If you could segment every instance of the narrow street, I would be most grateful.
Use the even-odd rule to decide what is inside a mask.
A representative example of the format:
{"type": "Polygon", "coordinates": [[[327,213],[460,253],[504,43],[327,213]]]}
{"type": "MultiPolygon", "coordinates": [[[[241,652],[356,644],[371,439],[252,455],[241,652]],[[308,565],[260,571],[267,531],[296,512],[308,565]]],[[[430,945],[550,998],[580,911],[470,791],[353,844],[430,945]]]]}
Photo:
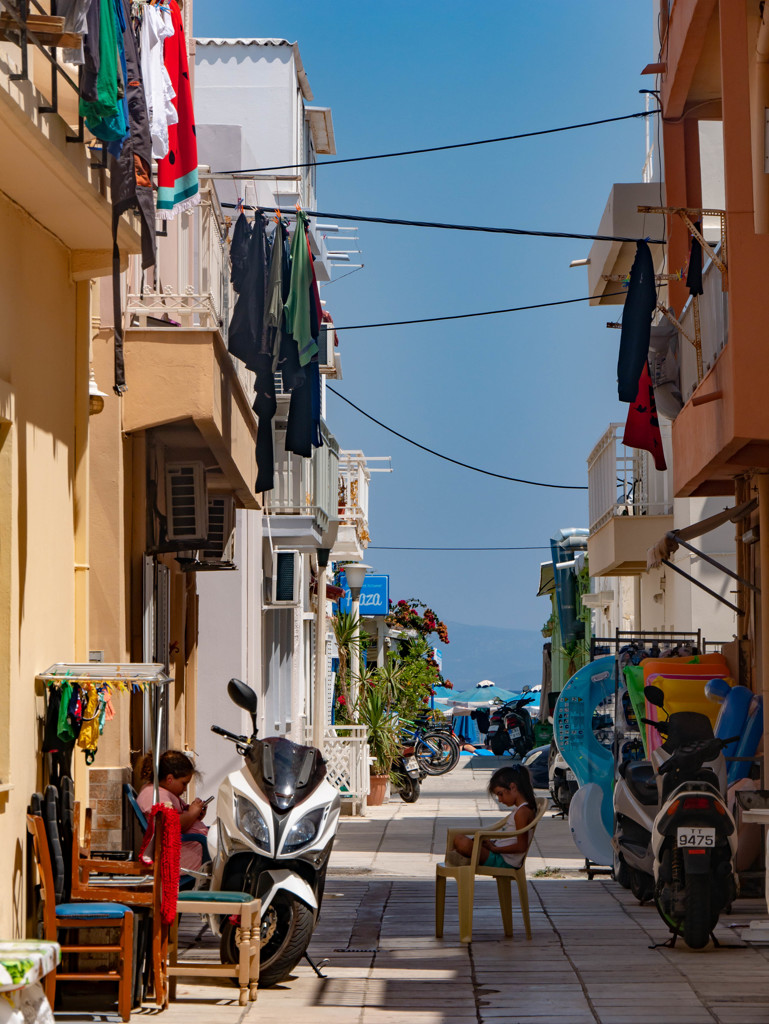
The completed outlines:
{"type": "Polygon", "coordinates": [[[723,918],[716,932],[722,948],[693,953],[680,942],[676,949],[648,948],[668,936],[653,906],[639,907],[633,896],[604,876],[586,880],[566,822],[549,812],[539,826],[528,863],[533,940],[527,943],[514,895],[516,936],[504,940],[493,880],[477,880],[473,939],[470,947],[459,944],[455,888],[448,887],[445,938],[436,941],[433,934],[434,864],[443,858],[446,827],[462,825],[472,828],[497,816],[484,792],[489,773],[462,766],[446,777],[426,780],[420,801],[410,806],[397,799],[371,810],[365,819],[343,819],[330,873],[322,918],[310,948],[314,960],[329,959],[322,981],[303,963],[288,984],[260,992],[258,1001],[243,1012],[222,988],[194,989],[179,985],[179,999],[163,1017],[170,1024],[199,1021],[246,1022],[285,1020],[297,1024],[457,1024],[493,1022],[587,1024],[756,1024],[769,1020],[769,948],[748,948],[740,939],[740,927],[766,911],[762,900],[740,900],[731,916],[723,918]]]}

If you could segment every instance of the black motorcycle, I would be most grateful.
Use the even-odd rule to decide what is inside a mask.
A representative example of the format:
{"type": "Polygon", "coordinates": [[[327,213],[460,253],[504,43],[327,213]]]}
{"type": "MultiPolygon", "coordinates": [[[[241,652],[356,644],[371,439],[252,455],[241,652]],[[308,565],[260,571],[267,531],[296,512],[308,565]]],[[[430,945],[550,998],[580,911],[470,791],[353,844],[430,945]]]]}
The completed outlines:
{"type": "Polygon", "coordinates": [[[524,695],[492,709],[485,745],[497,756],[508,754],[520,760],[535,746],[534,725],[532,718],[527,709],[527,705],[534,702],[534,696],[524,695]]]}
{"type": "Polygon", "coordinates": [[[418,760],[413,751],[407,748],[393,763],[391,771],[391,778],[393,787],[398,793],[404,802],[413,803],[418,799],[421,791],[421,782],[427,773],[421,768],[418,760]]]}

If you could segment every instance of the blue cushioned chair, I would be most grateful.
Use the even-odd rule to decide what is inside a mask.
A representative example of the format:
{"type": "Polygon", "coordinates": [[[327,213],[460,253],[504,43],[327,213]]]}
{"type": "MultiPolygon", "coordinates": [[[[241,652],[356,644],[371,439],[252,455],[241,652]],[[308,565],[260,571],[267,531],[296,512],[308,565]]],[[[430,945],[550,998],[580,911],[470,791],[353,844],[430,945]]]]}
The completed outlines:
{"type": "MultiPolygon", "coordinates": [[[[144,813],[139,806],[137,794],[133,786],[129,784],[123,784],[123,792],[128,804],[133,811],[143,835],[146,831],[148,823],[144,813]]],[[[199,833],[184,833],[181,838],[183,843],[189,843],[194,842],[200,844],[202,848],[202,864],[210,863],[211,859],[208,849],[206,836],[199,833]]],[[[191,875],[183,874],[180,879],[180,890],[188,889],[195,885],[196,878],[191,875]]]]}
{"type": "Polygon", "coordinates": [[[130,1020],[133,965],[133,939],[134,917],[130,908],[120,903],[106,902],[56,903],[54,880],[44,821],[40,816],[27,814],[27,829],[31,836],[40,879],[44,906],[43,923],[44,939],[58,942],[60,930],[70,931],[85,928],[113,927],[119,931],[119,941],[115,944],[94,943],[62,944],[63,959],[60,967],[46,976],[44,984],[49,1004],[54,1007],[56,981],[118,982],[118,1010],[123,1021],[130,1020]],[[117,954],[116,968],[99,971],[95,969],[76,971],[66,964],[67,954],[75,955],[79,952],[117,954]]]}

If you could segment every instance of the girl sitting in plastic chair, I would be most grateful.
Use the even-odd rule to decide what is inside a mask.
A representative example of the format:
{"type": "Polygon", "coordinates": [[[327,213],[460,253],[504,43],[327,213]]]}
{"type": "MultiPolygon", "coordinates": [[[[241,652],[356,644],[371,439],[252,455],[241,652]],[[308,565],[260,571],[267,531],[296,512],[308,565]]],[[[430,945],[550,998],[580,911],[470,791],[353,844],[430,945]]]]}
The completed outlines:
{"type": "MultiPolygon", "coordinates": [[[[536,815],[537,805],[528,769],[520,764],[513,764],[496,770],[492,775],[487,788],[490,795],[505,807],[510,808],[511,812],[501,830],[500,835],[507,831],[513,831],[524,828],[531,823],[536,815]]],[[[523,862],[531,837],[531,831],[508,839],[493,840],[484,839],[481,847],[480,862],[487,867],[518,868],[523,862]]],[[[473,846],[473,837],[464,835],[456,835],[453,841],[454,849],[446,859],[446,863],[454,866],[469,864],[473,846]]]]}

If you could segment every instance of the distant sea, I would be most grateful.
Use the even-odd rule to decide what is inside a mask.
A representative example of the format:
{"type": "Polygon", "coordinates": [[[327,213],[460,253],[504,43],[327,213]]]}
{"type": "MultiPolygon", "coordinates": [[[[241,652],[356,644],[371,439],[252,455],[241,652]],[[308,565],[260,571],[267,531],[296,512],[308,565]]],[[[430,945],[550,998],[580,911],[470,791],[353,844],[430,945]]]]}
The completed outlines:
{"type": "Polygon", "coordinates": [[[545,641],[539,630],[524,630],[472,625],[447,621],[450,644],[438,645],[443,655],[443,676],[451,680],[456,690],[470,688],[481,680],[488,679],[500,686],[516,691],[526,684],[532,686],[540,683],[542,674],[542,649],[545,641]]]}

